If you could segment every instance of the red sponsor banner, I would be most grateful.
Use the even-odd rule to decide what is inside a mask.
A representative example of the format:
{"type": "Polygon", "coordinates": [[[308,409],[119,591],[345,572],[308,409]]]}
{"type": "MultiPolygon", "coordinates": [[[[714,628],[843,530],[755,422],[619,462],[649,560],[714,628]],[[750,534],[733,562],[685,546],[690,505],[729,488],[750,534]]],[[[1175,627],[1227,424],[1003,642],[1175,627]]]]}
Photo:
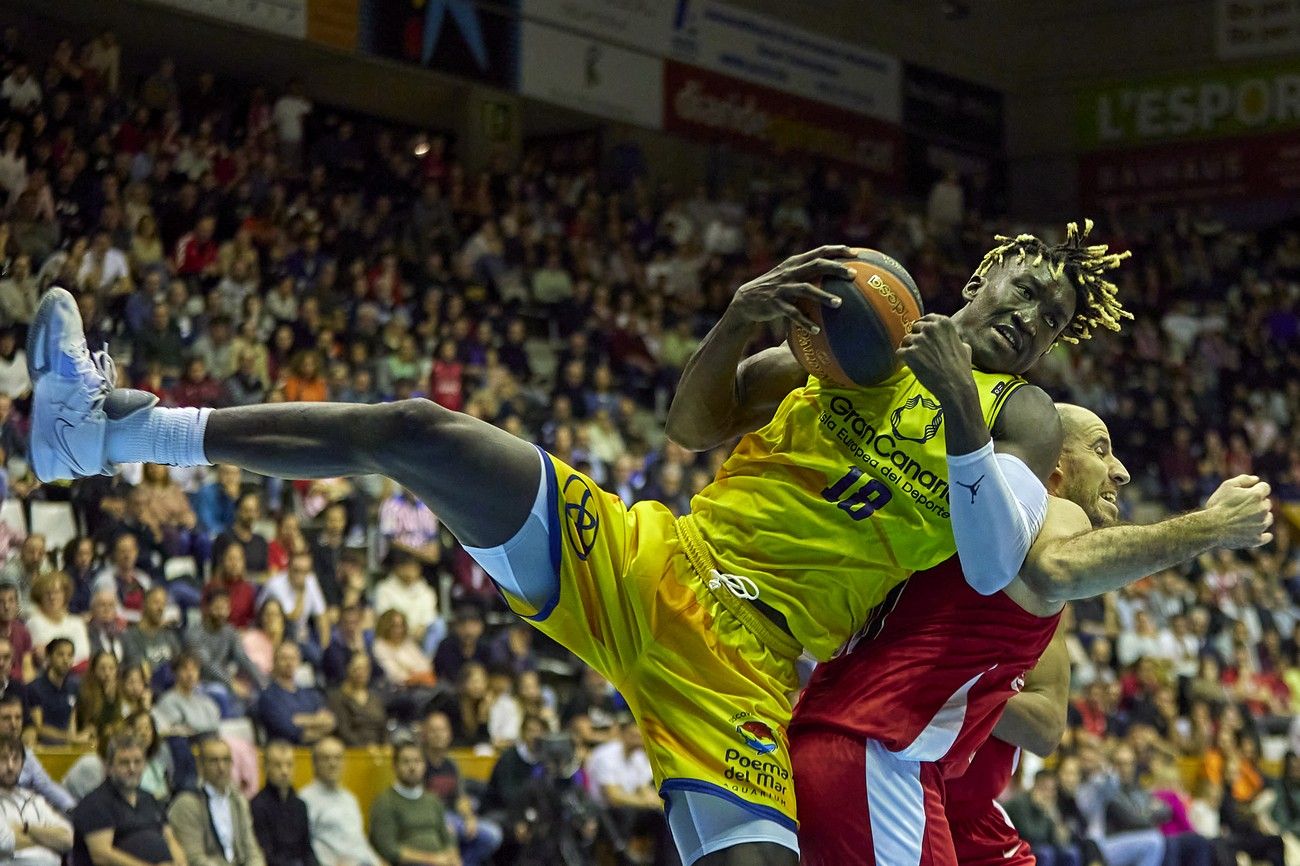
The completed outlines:
{"type": "Polygon", "coordinates": [[[745,149],[776,156],[797,152],[825,158],[867,173],[891,186],[897,186],[902,176],[903,135],[900,128],[883,121],[723,75],[669,60],[664,65],[664,130],[695,138],[724,141],[745,149]]]}
{"type": "Polygon", "coordinates": [[[1080,160],[1080,195],[1086,207],[1093,208],[1114,204],[1121,206],[1144,204],[1159,206],[1203,202],[1293,197],[1300,188],[1300,129],[1270,135],[1203,141],[1190,141],[1155,147],[1086,153],[1080,160]]]}

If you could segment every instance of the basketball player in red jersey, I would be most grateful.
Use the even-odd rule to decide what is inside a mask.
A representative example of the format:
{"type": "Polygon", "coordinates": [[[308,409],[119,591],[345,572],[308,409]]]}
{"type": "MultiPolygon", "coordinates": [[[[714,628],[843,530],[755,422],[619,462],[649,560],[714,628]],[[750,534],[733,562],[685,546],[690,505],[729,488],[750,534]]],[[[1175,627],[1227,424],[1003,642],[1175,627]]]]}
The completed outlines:
{"type": "MultiPolygon", "coordinates": [[[[887,866],[953,866],[958,862],[944,809],[944,778],[960,776],[991,732],[1008,699],[1023,687],[1025,674],[1049,645],[1065,601],[1109,591],[1217,547],[1248,548],[1271,541],[1268,485],[1249,475],[1225,481],[1201,510],[1146,526],[1117,526],[1116,492],[1130,477],[1112,450],[1107,429],[1097,416],[1077,406],[1059,406],[1065,437],[1058,465],[1050,477],[1048,511],[1017,578],[1001,592],[982,596],[967,585],[958,557],[914,575],[891,594],[844,654],[818,668],[796,708],[790,730],[803,863],[813,866],[872,864],[887,866]]],[[[932,373],[959,365],[968,355],[941,336],[931,342],[923,367],[932,373]]]]}
{"type": "Polygon", "coordinates": [[[1036,854],[1020,836],[996,798],[1007,788],[1015,771],[1022,749],[1044,757],[1056,749],[1065,730],[1070,669],[1062,634],[1058,633],[1033,669],[1025,675],[1024,688],[1010,699],[990,737],[975,753],[965,773],[945,782],[945,811],[957,860],[963,866],[1034,866],[1036,854]]]}

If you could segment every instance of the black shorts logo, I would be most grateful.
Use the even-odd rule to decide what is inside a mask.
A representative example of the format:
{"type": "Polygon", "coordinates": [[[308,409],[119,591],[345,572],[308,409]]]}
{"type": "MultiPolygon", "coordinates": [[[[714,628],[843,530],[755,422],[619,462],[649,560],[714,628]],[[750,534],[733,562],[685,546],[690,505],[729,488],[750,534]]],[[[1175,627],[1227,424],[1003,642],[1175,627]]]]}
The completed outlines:
{"type": "Polygon", "coordinates": [[[573,474],[565,482],[563,496],[565,501],[566,533],[571,547],[581,562],[587,559],[595,545],[599,527],[599,519],[593,507],[594,494],[591,488],[581,476],[573,474]],[[581,491],[575,490],[571,491],[576,485],[581,491]]]}

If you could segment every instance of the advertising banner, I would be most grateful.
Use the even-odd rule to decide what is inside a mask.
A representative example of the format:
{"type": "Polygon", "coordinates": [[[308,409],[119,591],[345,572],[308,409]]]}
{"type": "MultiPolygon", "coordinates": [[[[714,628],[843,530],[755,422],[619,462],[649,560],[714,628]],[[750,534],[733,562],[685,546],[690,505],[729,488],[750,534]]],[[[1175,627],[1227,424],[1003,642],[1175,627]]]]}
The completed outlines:
{"type": "Polygon", "coordinates": [[[307,30],[307,0],[152,0],[157,3],[189,12],[223,20],[235,24],[299,39],[305,38],[307,30]]]}
{"type": "Polygon", "coordinates": [[[1223,59],[1231,59],[1300,52],[1300,2],[1296,0],[1216,0],[1216,44],[1218,56],[1223,59]]]}
{"type": "Polygon", "coordinates": [[[1080,194],[1086,208],[1093,209],[1110,205],[1126,206],[1144,203],[1154,206],[1240,199],[1294,198],[1300,189],[1300,131],[1288,131],[1270,135],[1112,151],[1100,151],[1084,155],[1080,164],[1080,194]]]}
{"type": "Polygon", "coordinates": [[[902,133],[897,126],[820,102],[804,99],[718,73],[669,61],[664,65],[664,130],[706,140],[724,141],[742,148],[778,157],[790,153],[803,153],[825,158],[870,174],[892,187],[901,179],[902,133]]]}
{"type": "Polygon", "coordinates": [[[1118,85],[1082,93],[1078,104],[1079,140],[1083,149],[1136,145],[1167,141],[1228,137],[1300,127],[1300,58],[1245,70],[1215,70],[1193,75],[1164,77],[1143,83],[1118,85]]]}
{"type": "Polygon", "coordinates": [[[899,122],[900,64],[897,57],[798,28],[783,20],[752,12],[715,0],[522,0],[523,18],[546,23],[652,56],[704,68],[779,91],[895,123],[899,122]]]}
{"type": "Polygon", "coordinates": [[[598,117],[659,129],[663,119],[663,59],[617,47],[597,39],[584,37],[547,25],[525,20],[521,25],[520,92],[525,95],[592,114],[598,117]]]}

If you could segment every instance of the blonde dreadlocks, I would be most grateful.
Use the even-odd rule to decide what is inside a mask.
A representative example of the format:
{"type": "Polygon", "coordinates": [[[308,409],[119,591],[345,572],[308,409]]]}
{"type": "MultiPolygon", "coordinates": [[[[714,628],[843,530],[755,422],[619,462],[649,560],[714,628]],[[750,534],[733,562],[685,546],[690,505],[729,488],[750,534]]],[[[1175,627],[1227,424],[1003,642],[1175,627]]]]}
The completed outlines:
{"type": "Polygon", "coordinates": [[[1090,338],[1095,328],[1101,326],[1113,331],[1120,331],[1120,319],[1133,317],[1118,300],[1116,284],[1104,278],[1105,272],[1115,269],[1130,255],[1129,251],[1109,253],[1107,245],[1084,245],[1094,225],[1092,219],[1085,219],[1082,232],[1076,222],[1068,223],[1066,241],[1051,246],[1032,234],[1021,234],[1013,238],[1000,235],[994,236],[999,245],[987,253],[974,273],[981,276],[1013,254],[1018,262],[1035,267],[1046,260],[1054,277],[1067,276],[1076,291],[1076,312],[1061,334],[1061,339],[1072,344],[1090,338]]]}

